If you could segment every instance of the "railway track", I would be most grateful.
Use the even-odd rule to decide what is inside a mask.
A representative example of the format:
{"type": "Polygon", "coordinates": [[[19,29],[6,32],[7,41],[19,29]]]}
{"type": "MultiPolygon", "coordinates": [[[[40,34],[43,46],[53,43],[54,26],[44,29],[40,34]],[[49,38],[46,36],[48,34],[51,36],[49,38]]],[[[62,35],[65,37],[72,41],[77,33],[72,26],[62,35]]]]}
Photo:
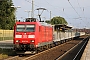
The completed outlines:
{"type": "Polygon", "coordinates": [[[21,57],[17,56],[10,58],[4,60],[56,60],[54,59],[59,60],[58,58],[62,57],[60,56],[66,56],[63,54],[67,53],[71,48],[72,50],[72,47],[74,47],[80,44],[83,40],[83,39],[87,37],[88,36],[83,36],[78,39],[75,39],[67,42],[59,45],[50,49],[44,51],[36,54],[34,55],[27,56],[21,57]]]}
{"type": "Polygon", "coordinates": [[[56,59],[59,56],[63,55],[66,52],[75,45],[81,41],[70,41],[70,42],[68,42],[56,47],[49,50],[47,50],[39,54],[32,57],[29,57],[23,60],[42,60],[43,58],[44,60],[53,60],[56,59]],[[69,48],[67,48],[68,46],[69,48]],[[72,44],[73,44],[73,45],[72,44]],[[71,45],[72,45],[72,46],[71,45]]]}
{"type": "Polygon", "coordinates": [[[72,48],[66,53],[56,59],[57,60],[80,60],[80,59],[85,48],[89,39],[87,37],[87,40],[86,38],[84,42],[84,40],[72,48]]]}
{"type": "MultiPolygon", "coordinates": [[[[85,38],[87,37],[85,36],[84,36],[80,37],[80,38],[76,40],[72,40],[68,42],[55,47],[49,50],[46,50],[46,52],[44,52],[38,55],[31,57],[29,57],[23,60],[56,60],[54,59],[58,60],[56,59],[61,56],[65,53],[69,51],[68,50],[72,49],[72,47],[76,46],[80,44],[81,44],[81,43],[84,39],[85,38]]],[[[66,58],[66,60],[67,60],[67,59],[66,58]]]]}

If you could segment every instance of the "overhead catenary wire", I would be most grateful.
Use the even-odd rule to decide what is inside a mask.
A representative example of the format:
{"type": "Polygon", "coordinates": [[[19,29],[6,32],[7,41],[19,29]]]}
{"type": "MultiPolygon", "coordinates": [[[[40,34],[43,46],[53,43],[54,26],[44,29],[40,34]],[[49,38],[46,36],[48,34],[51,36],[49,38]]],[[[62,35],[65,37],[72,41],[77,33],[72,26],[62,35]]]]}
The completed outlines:
{"type": "MultiPolygon", "coordinates": [[[[65,14],[65,8],[63,6],[62,10],[58,9],[61,7],[56,8],[58,7],[54,6],[46,0],[43,1],[45,1],[49,4],[47,5],[53,7],[53,9],[55,9],[61,12],[62,11],[69,19],[69,15],[65,14]]],[[[69,3],[72,7],[76,13],[76,14],[80,17],[78,18],[82,20],[83,16],[82,18],[75,9],[75,7],[73,7],[74,6],[70,3],[72,2],[69,2],[69,0],[68,1],[69,3]]],[[[30,3],[33,3],[29,1],[31,0],[24,0],[30,3]]],[[[51,14],[55,16],[56,16],[56,14],[52,12],[51,14]]],[[[79,2],[78,1],[79,8],[82,9],[80,6],[79,2]]],[[[85,11],[84,6],[82,11],[84,14],[84,9],[85,11]]],[[[34,6],[39,7],[41,7],[35,4],[34,5],[34,6]]],[[[50,13],[51,9],[50,11],[48,10],[46,11],[50,13]]]]}
{"type": "Polygon", "coordinates": [[[79,3],[78,0],[77,1],[79,8],[80,6],[80,8],[82,12],[82,8],[81,8],[79,3]]]}
{"type": "MultiPolygon", "coordinates": [[[[48,1],[44,0],[45,1],[51,6],[56,9],[58,10],[58,8],[59,8],[61,7],[56,8],[58,7],[51,5],[48,1]]],[[[62,10],[65,15],[70,19],[68,15],[65,13],[65,9],[63,8],[62,10]]],[[[60,11],[61,10],[59,10],[59,11],[60,11]]]]}
{"type": "MultiPolygon", "coordinates": [[[[32,4],[33,3],[27,0],[24,1],[26,1],[32,4]]],[[[40,7],[38,5],[34,4],[35,6],[40,7]]]]}
{"type": "MultiPolygon", "coordinates": [[[[85,22],[87,19],[84,13],[85,9],[83,6],[82,9],[78,1],[78,0],[77,1],[78,5],[83,13],[83,16],[85,16],[81,18],[85,18],[83,22],[85,22]]],[[[86,25],[87,26],[88,26],[87,22],[86,25]]]]}
{"type": "MultiPolygon", "coordinates": [[[[52,5],[47,1],[45,0],[49,5],[59,11],[60,11],[57,7],[52,5]]],[[[64,9],[65,11],[64,7],[62,10],[65,15],[69,18],[67,14],[65,14],[64,9]]],[[[33,3],[27,0],[24,1],[26,1],[32,4],[33,3]]],[[[38,7],[40,6],[33,4],[37,7],[38,7]]],[[[51,14],[55,15],[56,16],[52,11],[51,14]]],[[[47,12],[50,12],[48,9],[47,12]]]]}
{"type": "MultiPolygon", "coordinates": [[[[33,3],[27,0],[24,1],[28,1],[27,2],[32,4],[33,3]]],[[[35,4],[34,5],[34,6],[39,7],[41,7],[35,4]]],[[[47,12],[50,12],[48,9],[47,12]]],[[[54,13],[51,14],[56,15],[54,13]]]]}
{"type": "MultiPolygon", "coordinates": [[[[51,6],[59,11],[62,11],[60,10],[55,6],[51,5],[50,3],[45,0],[43,1],[45,1],[51,6]]],[[[63,11],[66,9],[63,8],[62,10],[65,16],[66,15],[69,19],[69,16],[63,11]]],[[[26,1],[32,4],[33,3],[27,0],[24,1],[26,1]]],[[[52,12],[52,14],[56,16],[57,15],[52,12]]],[[[33,4],[37,7],[38,7],[40,6],[33,4]]],[[[50,11],[48,10],[46,11],[50,12],[51,10],[50,11]]],[[[79,14],[78,13],[78,15],[79,15],[79,14]]]]}
{"type": "MultiPolygon", "coordinates": [[[[78,0],[77,1],[78,5],[83,13],[84,18],[87,20],[87,18],[85,18],[84,10],[84,6],[83,9],[81,8],[79,3],[78,0]]],[[[87,22],[86,25],[88,25],[87,22]]],[[[83,21],[83,20],[82,19],[82,21],[83,21]]]]}
{"type": "MultiPolygon", "coordinates": [[[[82,20],[84,22],[82,19],[80,18],[82,18],[78,13],[70,2],[69,0],[68,1],[69,3],[77,14],[79,16],[80,20],[82,20]]],[[[81,10],[82,10],[79,4],[78,2],[78,4],[79,6],[81,10]]],[[[86,24],[86,25],[87,25],[88,24],[86,24]]],[[[84,23],[84,24],[85,24],[85,23],[84,23]]]]}
{"type": "MultiPolygon", "coordinates": [[[[45,1],[51,6],[59,11],[61,11],[61,10],[57,9],[61,7],[56,8],[58,7],[51,5],[48,1],[44,0],[45,1]]],[[[66,9],[63,8],[62,10],[65,15],[69,18],[68,15],[63,11],[66,9]]]]}
{"type": "Polygon", "coordinates": [[[69,3],[72,7],[78,16],[80,17],[80,16],[73,6],[70,2],[69,0],[68,1],[69,3]]]}
{"type": "MultiPolygon", "coordinates": [[[[52,5],[48,2],[45,0],[48,4],[59,11],[61,11],[59,9],[52,5]]],[[[67,14],[64,12],[64,7],[63,10],[64,15],[65,15],[69,18],[67,14]]],[[[27,0],[24,1],[26,1],[32,4],[33,3],[27,0]]],[[[52,12],[53,13],[51,14],[56,16],[57,15],[52,12]]],[[[38,7],[40,6],[33,4],[37,7],[38,7]]],[[[50,12],[52,10],[49,11],[48,9],[47,12],[50,12]]]]}
{"type": "MultiPolygon", "coordinates": [[[[56,6],[51,5],[48,1],[44,0],[45,1],[51,6],[56,9],[57,9],[56,6]]],[[[63,11],[65,11],[64,7],[62,10],[65,15],[70,19],[66,13],[63,11]]],[[[60,8],[59,6],[58,8],[60,8]]],[[[60,10],[59,9],[59,11],[60,11],[60,10]]]]}
{"type": "Polygon", "coordinates": [[[78,1],[78,0],[77,1],[78,5],[83,13],[83,14],[85,18],[84,10],[84,6],[83,9],[81,7],[78,1]]]}

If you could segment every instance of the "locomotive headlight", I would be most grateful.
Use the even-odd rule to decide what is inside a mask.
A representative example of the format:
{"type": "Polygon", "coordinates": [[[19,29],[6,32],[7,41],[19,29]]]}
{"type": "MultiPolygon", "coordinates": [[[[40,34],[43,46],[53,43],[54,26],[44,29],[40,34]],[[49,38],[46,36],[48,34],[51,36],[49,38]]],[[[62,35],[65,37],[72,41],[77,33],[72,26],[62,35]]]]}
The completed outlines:
{"type": "Polygon", "coordinates": [[[16,35],[16,38],[22,38],[22,35],[16,35]]]}
{"type": "Polygon", "coordinates": [[[20,42],[20,40],[16,40],[16,43],[20,42]]]}
{"type": "Polygon", "coordinates": [[[34,42],[34,40],[30,40],[30,42],[34,42]]]}
{"type": "Polygon", "coordinates": [[[35,35],[28,35],[28,38],[35,38],[35,35]]]}

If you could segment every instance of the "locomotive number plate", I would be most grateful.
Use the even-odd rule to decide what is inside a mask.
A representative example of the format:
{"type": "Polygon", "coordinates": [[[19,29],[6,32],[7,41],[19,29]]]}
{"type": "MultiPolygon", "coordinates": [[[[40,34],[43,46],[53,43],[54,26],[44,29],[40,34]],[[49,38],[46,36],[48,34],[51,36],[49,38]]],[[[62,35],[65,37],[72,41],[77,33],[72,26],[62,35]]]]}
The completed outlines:
{"type": "Polygon", "coordinates": [[[27,41],[21,41],[24,42],[29,42],[27,41]]]}

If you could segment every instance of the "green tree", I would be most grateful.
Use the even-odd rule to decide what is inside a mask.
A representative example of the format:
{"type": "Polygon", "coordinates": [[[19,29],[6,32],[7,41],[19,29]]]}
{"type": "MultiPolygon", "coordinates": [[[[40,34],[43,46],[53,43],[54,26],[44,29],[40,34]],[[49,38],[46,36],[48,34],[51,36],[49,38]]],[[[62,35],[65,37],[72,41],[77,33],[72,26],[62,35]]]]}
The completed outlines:
{"type": "Polygon", "coordinates": [[[0,0],[0,29],[13,29],[13,27],[15,23],[15,13],[14,15],[15,11],[15,8],[10,7],[13,6],[12,0],[0,0]]]}
{"type": "Polygon", "coordinates": [[[57,24],[66,24],[67,25],[68,24],[66,20],[62,17],[58,16],[60,17],[54,17],[51,19],[51,23],[52,25],[57,24]]]}
{"type": "Polygon", "coordinates": [[[46,20],[45,22],[49,24],[51,23],[50,20],[46,20]]]}

